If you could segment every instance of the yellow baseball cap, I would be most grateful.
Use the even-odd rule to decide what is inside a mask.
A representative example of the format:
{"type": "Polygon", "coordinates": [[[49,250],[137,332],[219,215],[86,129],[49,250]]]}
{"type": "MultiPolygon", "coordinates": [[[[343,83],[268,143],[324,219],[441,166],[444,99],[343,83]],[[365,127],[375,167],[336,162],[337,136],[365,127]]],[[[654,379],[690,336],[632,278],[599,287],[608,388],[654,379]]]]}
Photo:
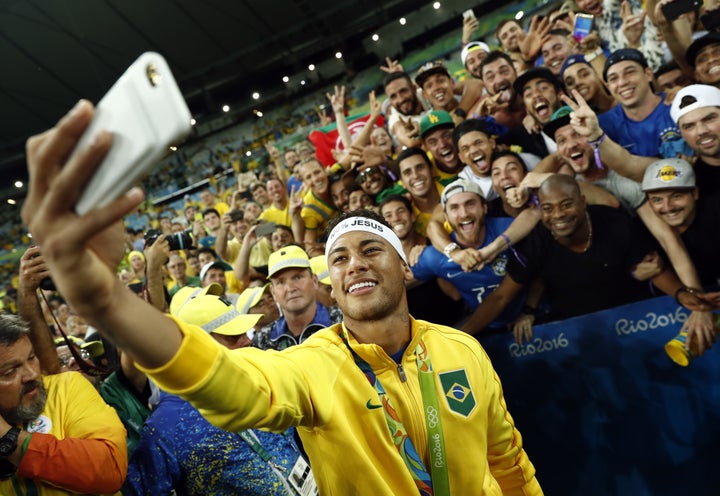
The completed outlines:
{"type": "Polygon", "coordinates": [[[213,295],[220,296],[224,294],[224,290],[220,284],[216,283],[211,283],[211,284],[203,288],[188,286],[183,287],[176,292],[171,301],[169,309],[170,314],[177,317],[181,308],[194,297],[208,294],[213,295]]]}
{"type": "Polygon", "coordinates": [[[248,314],[250,309],[259,303],[265,291],[269,286],[269,283],[262,286],[252,287],[246,289],[240,294],[235,308],[242,314],[248,314]]]}
{"type": "Polygon", "coordinates": [[[268,278],[271,278],[275,273],[288,268],[312,268],[307,253],[300,247],[296,245],[289,245],[270,254],[268,261],[268,278]]]}
{"type": "Polygon", "coordinates": [[[324,255],[320,255],[310,259],[311,268],[313,273],[317,276],[319,282],[326,285],[331,285],[331,281],[329,276],[329,272],[327,264],[327,260],[324,255]]]}
{"type": "Polygon", "coordinates": [[[208,333],[215,333],[230,336],[243,335],[253,328],[262,316],[258,314],[242,314],[237,311],[231,302],[223,296],[205,294],[193,297],[182,306],[176,316],[181,321],[199,326],[208,333]]]}

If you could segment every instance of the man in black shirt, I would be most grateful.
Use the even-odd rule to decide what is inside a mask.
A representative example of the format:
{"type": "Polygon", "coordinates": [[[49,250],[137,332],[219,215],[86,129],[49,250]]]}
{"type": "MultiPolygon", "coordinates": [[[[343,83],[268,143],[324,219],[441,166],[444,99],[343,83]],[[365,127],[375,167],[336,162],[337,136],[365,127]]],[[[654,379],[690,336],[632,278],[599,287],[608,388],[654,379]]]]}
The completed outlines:
{"type": "Polygon", "coordinates": [[[655,213],[681,237],[698,271],[698,274],[705,289],[717,289],[720,285],[720,258],[717,251],[720,246],[720,192],[700,194],[695,173],[692,166],[684,160],[676,159],[655,161],[646,170],[641,189],[646,192],[649,204],[655,213]]]}
{"type": "MultiPolygon", "coordinates": [[[[508,265],[508,272],[498,289],[486,298],[463,328],[474,335],[491,322],[525,285],[538,276],[543,279],[554,319],[563,319],[632,302],[647,296],[646,285],[631,277],[633,269],[653,248],[648,236],[643,236],[635,223],[621,211],[601,206],[587,206],[575,180],[569,176],[557,174],[544,181],[538,191],[542,221],[518,247],[522,257],[522,262],[513,257],[508,265]]],[[[693,310],[708,310],[697,297],[696,292],[686,291],[671,268],[666,268],[652,279],[652,283],[664,292],[678,297],[681,304],[693,310]]]]}
{"type": "MultiPolygon", "coordinates": [[[[680,159],[663,159],[650,164],[646,169],[641,188],[646,192],[649,204],[653,210],[682,240],[696,268],[704,289],[717,290],[720,285],[720,259],[717,255],[720,244],[720,232],[717,227],[720,220],[720,191],[700,193],[693,168],[687,161],[680,159]]],[[[708,312],[696,312],[694,316],[705,321],[705,325],[700,328],[689,327],[687,345],[700,355],[712,346],[716,339],[717,334],[713,324],[713,315],[708,312]]]]}
{"type": "Polygon", "coordinates": [[[693,150],[697,158],[694,164],[694,168],[698,187],[702,193],[710,193],[720,191],[720,89],[710,85],[694,84],[680,90],[673,101],[670,111],[671,116],[680,130],[682,137],[693,150]]]}

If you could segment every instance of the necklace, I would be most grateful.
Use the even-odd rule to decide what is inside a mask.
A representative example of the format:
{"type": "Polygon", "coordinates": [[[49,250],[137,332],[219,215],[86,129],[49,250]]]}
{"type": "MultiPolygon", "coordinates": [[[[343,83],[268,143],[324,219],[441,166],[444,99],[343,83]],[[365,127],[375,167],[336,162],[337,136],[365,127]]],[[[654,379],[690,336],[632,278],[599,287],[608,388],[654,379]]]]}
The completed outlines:
{"type": "Polygon", "coordinates": [[[591,220],[587,211],[585,213],[586,219],[588,226],[589,231],[588,234],[588,238],[586,244],[584,248],[581,252],[584,253],[588,251],[592,243],[593,235],[593,230],[591,220]]]}

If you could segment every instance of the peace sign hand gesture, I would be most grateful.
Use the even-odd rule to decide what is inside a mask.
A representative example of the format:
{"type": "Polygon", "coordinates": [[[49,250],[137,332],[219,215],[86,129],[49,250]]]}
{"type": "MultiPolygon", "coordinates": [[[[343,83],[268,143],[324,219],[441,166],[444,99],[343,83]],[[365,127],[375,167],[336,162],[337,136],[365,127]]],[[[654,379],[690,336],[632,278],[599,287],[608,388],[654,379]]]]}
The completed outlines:
{"type": "Polygon", "coordinates": [[[596,113],[590,107],[578,91],[573,89],[571,92],[574,100],[565,95],[561,96],[562,100],[574,110],[570,115],[570,123],[575,131],[579,134],[588,138],[589,141],[595,141],[602,136],[603,131],[600,127],[596,113]]]}

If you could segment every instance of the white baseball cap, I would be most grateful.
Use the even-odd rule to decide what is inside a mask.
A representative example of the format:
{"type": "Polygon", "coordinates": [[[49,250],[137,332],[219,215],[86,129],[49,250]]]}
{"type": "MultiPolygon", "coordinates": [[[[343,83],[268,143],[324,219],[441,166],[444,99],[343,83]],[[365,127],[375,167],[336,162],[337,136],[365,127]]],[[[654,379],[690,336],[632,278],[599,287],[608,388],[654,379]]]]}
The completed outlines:
{"type": "Polygon", "coordinates": [[[680,118],[687,113],[699,108],[716,106],[720,108],[720,90],[714,86],[699,84],[695,84],[683,88],[678,92],[673,100],[670,111],[671,118],[677,124],[680,118]],[[691,97],[696,100],[692,103],[683,106],[683,99],[686,97],[691,97]]]}

